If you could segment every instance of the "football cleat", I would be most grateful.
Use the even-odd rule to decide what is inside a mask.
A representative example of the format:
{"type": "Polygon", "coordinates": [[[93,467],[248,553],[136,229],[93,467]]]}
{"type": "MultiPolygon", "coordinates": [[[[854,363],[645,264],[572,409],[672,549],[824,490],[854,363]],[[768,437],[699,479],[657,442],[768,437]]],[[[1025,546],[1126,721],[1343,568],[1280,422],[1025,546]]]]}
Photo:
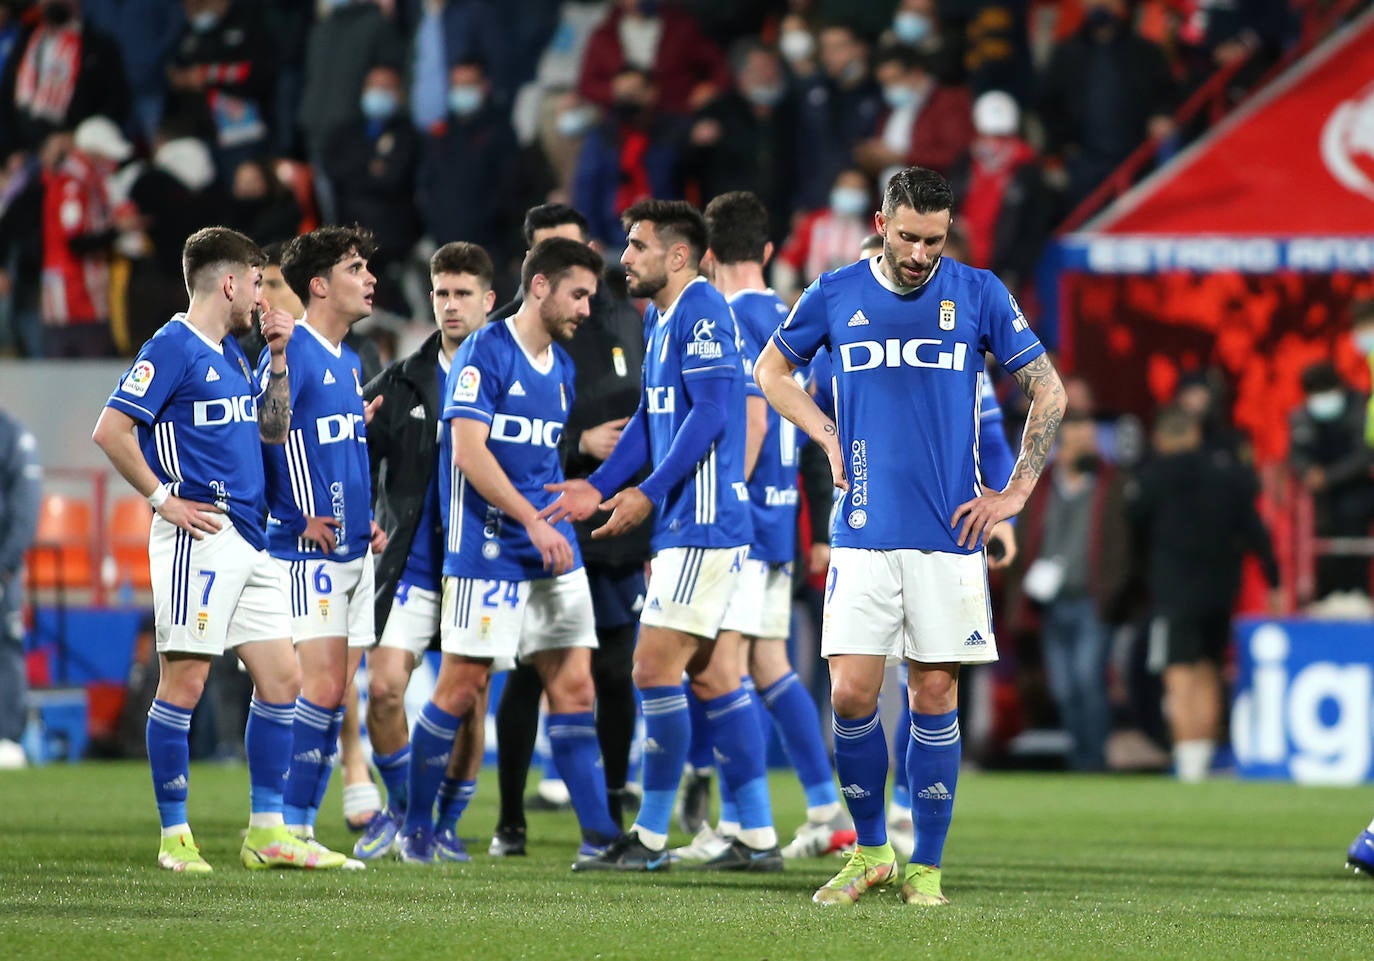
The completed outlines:
{"type": "Polygon", "coordinates": [[[322,858],[320,853],[304,839],[292,834],[285,826],[279,825],[271,827],[250,827],[245,836],[240,853],[241,863],[251,871],[271,868],[322,869],[342,867],[343,855],[323,849],[327,853],[334,854],[334,858],[322,858]]]}
{"type": "Polygon", "coordinates": [[[360,839],[355,843],[353,852],[357,859],[370,860],[382,857],[391,851],[401,826],[399,817],[388,807],[377,812],[367,824],[360,839]]]}
{"type": "Polygon", "coordinates": [[[694,836],[709,819],[712,777],[711,769],[697,771],[689,768],[679,793],[675,813],[677,822],[682,831],[694,836]]]}
{"type": "Polygon", "coordinates": [[[910,905],[931,906],[942,906],[950,903],[941,890],[941,869],[934,866],[908,863],[905,868],[904,880],[901,891],[902,902],[910,905]]]}
{"type": "Polygon", "coordinates": [[[665,871],[671,867],[667,850],[653,851],[640,842],[637,832],[631,832],[616,839],[600,854],[579,860],[572,865],[572,870],[576,872],[607,871],[638,872],[665,871]]]}
{"type": "Polygon", "coordinates": [[[158,866],[166,870],[184,873],[210,873],[214,870],[203,858],[190,833],[161,838],[158,856],[158,866]]]}
{"type": "Polygon", "coordinates": [[[526,856],[526,828],[509,828],[498,826],[488,848],[488,856],[496,857],[526,856]]]}
{"type": "Polygon", "coordinates": [[[691,843],[671,850],[669,858],[673,861],[705,862],[720,855],[729,848],[732,839],[718,833],[709,823],[701,823],[691,843]]]}
{"type": "Polygon", "coordinates": [[[782,853],[776,845],[766,849],[757,849],[749,846],[738,838],[732,838],[724,851],[700,865],[700,871],[729,871],[771,873],[781,872],[784,868],[782,853]]]}
{"type": "Polygon", "coordinates": [[[1357,874],[1363,873],[1374,876],[1374,833],[1366,828],[1352,843],[1347,853],[1346,865],[1357,874]]]}
{"type": "Polygon", "coordinates": [[[432,830],[426,827],[420,827],[410,832],[399,834],[394,845],[400,862],[413,864],[429,864],[434,862],[436,858],[435,840],[432,830]]]}
{"type": "Polygon", "coordinates": [[[434,834],[433,841],[433,853],[435,861],[465,863],[470,861],[471,857],[466,848],[464,843],[453,829],[441,829],[434,834]]]}
{"type": "Polygon", "coordinates": [[[797,829],[794,839],[781,850],[783,857],[789,859],[796,858],[819,857],[840,851],[855,844],[857,836],[852,821],[844,811],[840,811],[826,822],[807,821],[797,829]]]}
{"type": "Polygon", "coordinates": [[[845,867],[813,894],[812,902],[825,905],[852,905],[868,890],[885,888],[895,883],[898,875],[898,869],[895,855],[889,843],[880,847],[867,849],[858,846],[850,856],[845,867]]]}

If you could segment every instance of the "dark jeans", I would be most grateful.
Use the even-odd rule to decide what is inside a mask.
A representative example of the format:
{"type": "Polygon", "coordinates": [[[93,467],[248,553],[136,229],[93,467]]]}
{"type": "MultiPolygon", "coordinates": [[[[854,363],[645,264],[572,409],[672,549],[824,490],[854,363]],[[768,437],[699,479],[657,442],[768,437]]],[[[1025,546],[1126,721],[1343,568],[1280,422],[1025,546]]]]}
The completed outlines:
{"type": "Polygon", "coordinates": [[[1042,650],[1047,682],[1064,726],[1072,740],[1067,764],[1073,770],[1100,770],[1105,768],[1105,743],[1111,728],[1106,673],[1110,639],[1109,632],[1099,619],[1091,597],[1053,602],[1045,608],[1042,620],[1042,650]]]}

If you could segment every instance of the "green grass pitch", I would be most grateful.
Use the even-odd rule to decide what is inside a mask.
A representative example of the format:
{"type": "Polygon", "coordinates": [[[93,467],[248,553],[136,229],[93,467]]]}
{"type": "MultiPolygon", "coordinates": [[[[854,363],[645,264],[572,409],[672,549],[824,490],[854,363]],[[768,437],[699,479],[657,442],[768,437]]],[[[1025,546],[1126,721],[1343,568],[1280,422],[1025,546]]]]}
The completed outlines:
{"type": "MultiPolygon", "coordinates": [[[[960,781],[954,828],[945,854],[947,909],[907,909],[893,891],[869,897],[853,909],[819,908],[808,898],[841,864],[836,858],[791,862],[783,875],[719,876],[678,869],[662,876],[584,876],[569,872],[577,832],[571,814],[531,814],[529,858],[495,861],[484,854],[495,814],[494,772],[486,772],[462,833],[473,840],[474,863],[428,868],[389,862],[355,873],[248,872],[238,865],[239,830],[246,822],[247,775],[243,767],[194,766],[190,810],[198,841],[216,871],[208,877],[178,876],[155,869],[157,827],[147,768],[138,763],[91,763],[0,773],[0,956],[11,961],[102,961],[106,959],[333,959],[539,959],[657,959],[865,961],[869,959],[1200,959],[1374,959],[1374,883],[1343,873],[1344,849],[1374,809],[1374,791],[1220,781],[1185,787],[1162,778],[968,773],[960,781]]],[[[795,780],[775,773],[772,784],[779,824],[789,837],[803,810],[795,780]]],[[[342,824],[336,785],[326,803],[318,834],[337,848],[352,843],[342,824]]]]}

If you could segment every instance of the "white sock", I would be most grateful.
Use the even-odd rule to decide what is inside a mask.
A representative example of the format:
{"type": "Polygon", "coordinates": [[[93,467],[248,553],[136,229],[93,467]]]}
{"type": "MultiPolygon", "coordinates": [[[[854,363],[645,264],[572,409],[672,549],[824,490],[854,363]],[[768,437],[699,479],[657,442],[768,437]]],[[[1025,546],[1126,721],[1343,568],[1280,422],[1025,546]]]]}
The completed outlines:
{"type": "Polygon", "coordinates": [[[1215,746],[1213,741],[1201,739],[1177,742],[1173,749],[1175,772],[1177,779],[1186,783],[1196,783],[1206,779],[1210,770],[1215,746]]]}
{"type": "Polygon", "coordinates": [[[381,794],[374,782],[370,781],[345,786],[342,793],[343,812],[346,819],[352,821],[363,815],[379,811],[382,806],[381,794]]]}
{"type": "Polygon", "coordinates": [[[841,807],[838,801],[813,807],[807,807],[807,821],[817,824],[826,824],[840,813],[841,807]]]}
{"type": "Polygon", "coordinates": [[[161,829],[161,837],[166,838],[175,837],[183,834],[188,835],[192,833],[188,823],[182,823],[161,829]]]}
{"type": "Polygon", "coordinates": [[[716,829],[716,833],[725,838],[732,838],[740,836],[740,825],[738,821],[728,821],[720,820],[716,829]]]}
{"type": "Polygon", "coordinates": [[[661,852],[666,847],[667,835],[651,831],[636,823],[631,827],[631,832],[636,833],[641,843],[652,851],[661,852]]]}
{"type": "Polygon", "coordinates": [[[777,846],[778,842],[776,832],[772,826],[739,830],[737,836],[742,843],[757,850],[766,850],[777,846]]]}
{"type": "Polygon", "coordinates": [[[255,812],[250,814],[250,828],[268,828],[280,826],[284,824],[283,815],[279,812],[255,812]]]}
{"type": "Polygon", "coordinates": [[[298,824],[296,825],[286,825],[288,830],[293,836],[304,839],[309,839],[314,837],[314,833],[313,826],[309,825],[298,824]]]}

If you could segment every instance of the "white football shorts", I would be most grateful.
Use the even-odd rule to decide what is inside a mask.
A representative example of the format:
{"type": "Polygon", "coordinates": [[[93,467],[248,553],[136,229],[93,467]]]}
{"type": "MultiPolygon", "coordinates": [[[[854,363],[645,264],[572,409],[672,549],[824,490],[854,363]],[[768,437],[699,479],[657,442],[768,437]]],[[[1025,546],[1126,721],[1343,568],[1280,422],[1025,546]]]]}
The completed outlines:
{"type": "Polygon", "coordinates": [[[375,644],[374,577],[374,558],[369,550],[358,558],[346,561],[321,558],[276,561],[287,576],[293,639],[296,643],[322,638],[345,637],[349,647],[366,648],[375,644]]]}
{"type": "Polygon", "coordinates": [[[748,546],[728,548],[667,548],[654,555],[641,620],[642,625],[668,628],[712,640],[719,631],[747,560],[748,546]]]}
{"type": "Polygon", "coordinates": [[[844,654],[870,654],[925,663],[984,663],[998,660],[992,625],[984,552],[964,554],[909,549],[889,550],[834,548],[827,582],[822,632],[822,657],[844,654]]]}
{"type": "Polygon", "coordinates": [[[290,638],[291,630],[285,580],[278,566],[265,550],[253,548],[226,517],[220,517],[223,528],[198,540],[155,514],[149,536],[149,552],[157,651],[164,653],[185,653],[214,656],[243,643],[290,638]]]}
{"type": "Polygon", "coordinates": [[[402,582],[398,586],[378,646],[399,649],[408,651],[418,660],[428,648],[431,640],[439,630],[441,610],[441,593],[402,582]]]}
{"type": "Polygon", "coordinates": [[[441,649],[445,654],[492,660],[494,669],[509,665],[516,659],[525,659],[541,651],[598,646],[590,588],[584,567],[561,575],[529,581],[506,581],[451,577],[444,577],[441,619],[441,649]]]}
{"type": "Polygon", "coordinates": [[[791,563],[772,563],[752,558],[746,558],[720,629],[736,631],[748,637],[767,640],[786,639],[790,632],[793,581],[791,563]]]}

